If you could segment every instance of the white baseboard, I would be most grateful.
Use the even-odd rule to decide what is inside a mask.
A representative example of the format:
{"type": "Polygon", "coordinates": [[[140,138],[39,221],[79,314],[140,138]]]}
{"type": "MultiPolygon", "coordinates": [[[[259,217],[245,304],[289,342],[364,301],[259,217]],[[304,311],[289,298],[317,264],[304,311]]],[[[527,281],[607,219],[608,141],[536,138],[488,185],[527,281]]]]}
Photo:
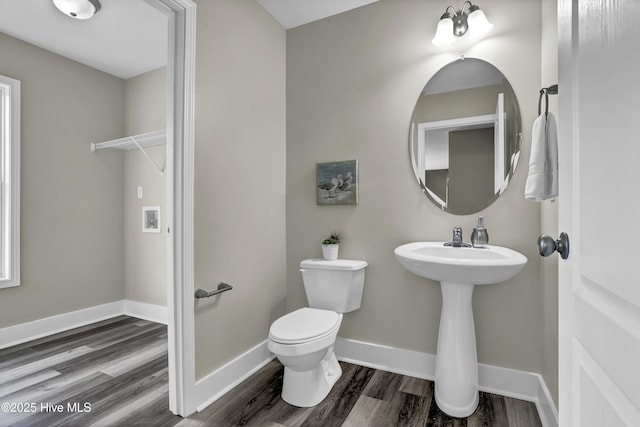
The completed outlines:
{"type": "Polygon", "coordinates": [[[548,427],[558,427],[558,415],[557,411],[542,375],[535,373],[488,365],[479,363],[478,373],[479,379],[479,388],[483,391],[523,400],[530,401],[535,403],[543,426],[548,427]]]}
{"type": "Polygon", "coordinates": [[[267,341],[265,340],[209,374],[196,382],[195,386],[196,404],[198,413],[217,400],[243,381],[275,358],[275,356],[267,349],[267,341]]]}
{"type": "Polygon", "coordinates": [[[435,355],[381,345],[338,337],[334,348],[337,358],[342,361],[400,374],[433,381],[435,377],[435,355]]]}
{"type": "MultiPolygon", "coordinates": [[[[338,337],[335,346],[335,351],[339,360],[373,368],[429,380],[433,380],[435,376],[435,355],[338,337]]],[[[541,374],[522,371],[482,364],[478,364],[479,388],[483,391],[534,402],[536,406],[543,425],[547,427],[558,427],[558,414],[541,374]]]]}
{"type": "Polygon", "coordinates": [[[145,303],[129,300],[124,300],[124,314],[130,316],[166,325],[168,322],[168,308],[161,306],[145,303]]]}
{"type": "Polygon", "coordinates": [[[165,324],[167,323],[167,308],[126,300],[121,300],[113,302],[53,316],[0,329],[0,349],[5,348],[86,325],[122,315],[126,315],[165,324]]]}
{"type": "Polygon", "coordinates": [[[115,317],[124,313],[124,300],[114,302],[88,308],[45,318],[0,329],[0,348],[5,348],[68,330],[78,327],[115,317]]]}

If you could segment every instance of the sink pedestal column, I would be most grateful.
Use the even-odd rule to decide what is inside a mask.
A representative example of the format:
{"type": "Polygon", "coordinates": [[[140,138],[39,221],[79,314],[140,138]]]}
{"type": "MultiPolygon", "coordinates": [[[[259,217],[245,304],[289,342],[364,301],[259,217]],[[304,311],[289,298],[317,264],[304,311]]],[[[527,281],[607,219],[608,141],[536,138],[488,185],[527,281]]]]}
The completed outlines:
{"type": "Polygon", "coordinates": [[[467,417],[475,411],[479,401],[477,358],[475,332],[472,307],[473,284],[460,284],[448,282],[441,282],[442,298],[442,307],[437,348],[435,382],[435,396],[436,402],[440,409],[452,417],[467,417]]]}

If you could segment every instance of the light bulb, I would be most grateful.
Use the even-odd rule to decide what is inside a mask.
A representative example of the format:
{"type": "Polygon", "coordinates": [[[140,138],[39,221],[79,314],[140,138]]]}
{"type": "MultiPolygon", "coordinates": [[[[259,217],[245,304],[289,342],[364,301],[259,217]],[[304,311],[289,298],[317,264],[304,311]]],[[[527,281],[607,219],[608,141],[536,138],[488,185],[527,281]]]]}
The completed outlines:
{"type": "Polygon", "coordinates": [[[470,39],[477,39],[488,32],[493,28],[493,24],[488,21],[483,11],[477,8],[471,12],[468,17],[468,23],[470,34],[470,39]]]}
{"type": "Polygon", "coordinates": [[[455,38],[453,32],[453,20],[449,17],[442,17],[437,26],[436,34],[432,40],[432,44],[437,45],[447,45],[455,43],[455,38]]]}

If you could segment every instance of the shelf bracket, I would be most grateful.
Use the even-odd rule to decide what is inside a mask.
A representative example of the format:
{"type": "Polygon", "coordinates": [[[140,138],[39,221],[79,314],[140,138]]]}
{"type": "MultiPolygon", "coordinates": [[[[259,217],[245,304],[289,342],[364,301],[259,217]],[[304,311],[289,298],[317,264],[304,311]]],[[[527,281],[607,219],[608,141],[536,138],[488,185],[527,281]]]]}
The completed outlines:
{"type": "Polygon", "coordinates": [[[148,154],[144,149],[144,148],[140,146],[136,139],[132,138],[131,139],[132,141],[145,156],[160,172],[162,176],[164,173],[164,167],[161,168],[148,154]]]}

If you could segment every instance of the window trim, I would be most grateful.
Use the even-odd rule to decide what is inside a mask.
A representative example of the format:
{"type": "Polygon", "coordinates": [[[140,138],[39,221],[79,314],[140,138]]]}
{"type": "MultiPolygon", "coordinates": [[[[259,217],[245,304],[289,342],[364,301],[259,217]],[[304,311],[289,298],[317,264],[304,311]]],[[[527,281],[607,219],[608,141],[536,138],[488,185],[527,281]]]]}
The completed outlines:
{"type": "Polygon", "coordinates": [[[20,135],[21,89],[19,80],[0,75],[0,199],[0,260],[0,288],[20,286],[20,135]]]}

